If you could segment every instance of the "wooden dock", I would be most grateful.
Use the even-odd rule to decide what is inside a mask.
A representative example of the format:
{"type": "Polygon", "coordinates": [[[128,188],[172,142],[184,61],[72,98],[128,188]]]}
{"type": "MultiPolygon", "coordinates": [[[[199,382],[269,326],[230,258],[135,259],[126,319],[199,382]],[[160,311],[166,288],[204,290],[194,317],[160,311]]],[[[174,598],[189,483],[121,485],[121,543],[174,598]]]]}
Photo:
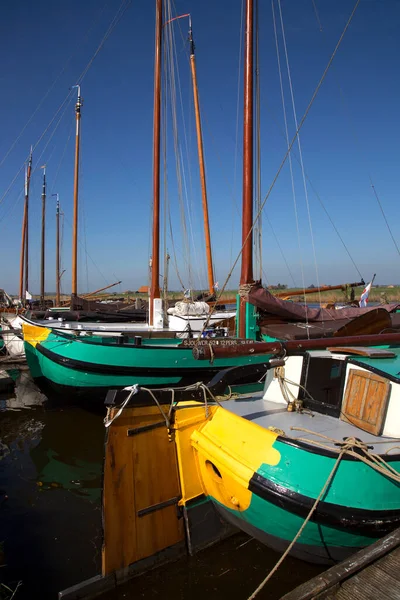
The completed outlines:
{"type": "Polygon", "coordinates": [[[282,597],[280,600],[400,600],[400,528],[387,536],[355,554],[348,559],[333,567],[316,577],[301,585],[282,597]]]}
{"type": "Polygon", "coordinates": [[[28,370],[27,360],[25,356],[17,357],[12,357],[7,355],[1,356],[0,354],[0,369],[3,370],[19,369],[20,370],[28,370]]]}

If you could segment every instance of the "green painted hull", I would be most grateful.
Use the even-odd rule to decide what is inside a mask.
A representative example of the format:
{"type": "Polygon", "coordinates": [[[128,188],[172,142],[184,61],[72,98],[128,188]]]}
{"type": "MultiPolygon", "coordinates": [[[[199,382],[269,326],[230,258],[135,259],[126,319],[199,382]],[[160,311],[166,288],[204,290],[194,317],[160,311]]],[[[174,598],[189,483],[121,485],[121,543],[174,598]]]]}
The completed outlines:
{"type": "MultiPolygon", "coordinates": [[[[340,561],[399,526],[400,522],[400,486],[360,461],[343,459],[328,490],[295,545],[291,554],[303,560],[328,564],[340,561]]],[[[252,491],[251,502],[247,509],[238,511],[221,504],[216,498],[210,497],[224,518],[236,526],[278,551],[284,551],[297,534],[314,502],[319,495],[337,459],[278,441],[273,445],[282,455],[277,466],[262,464],[249,483],[248,489],[252,491]]],[[[400,473],[400,460],[390,461],[391,466],[400,473]]]]}
{"type": "MultiPolygon", "coordinates": [[[[264,356],[254,356],[223,359],[216,359],[212,364],[204,361],[196,361],[193,357],[191,347],[177,347],[182,341],[176,338],[166,339],[143,339],[141,346],[135,346],[132,339],[121,344],[116,341],[120,338],[103,338],[96,336],[79,339],[73,336],[60,335],[52,331],[46,339],[35,345],[25,341],[25,348],[28,364],[33,378],[43,382],[59,392],[79,392],[84,395],[93,392],[104,396],[108,389],[121,388],[135,384],[152,387],[178,386],[200,381],[208,381],[220,370],[229,367],[250,364],[264,364],[268,358],[264,356]]],[[[253,384],[245,391],[262,390],[262,384],[254,382],[246,382],[253,384]]]]}

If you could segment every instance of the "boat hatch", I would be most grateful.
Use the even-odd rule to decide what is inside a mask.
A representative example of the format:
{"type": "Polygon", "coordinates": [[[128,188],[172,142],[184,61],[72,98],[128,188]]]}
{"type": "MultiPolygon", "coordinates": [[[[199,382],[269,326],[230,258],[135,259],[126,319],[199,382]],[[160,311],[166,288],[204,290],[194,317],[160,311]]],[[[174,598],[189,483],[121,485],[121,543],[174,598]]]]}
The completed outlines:
{"type": "Polygon", "coordinates": [[[299,394],[299,399],[303,400],[303,406],[314,411],[336,417],[340,417],[343,385],[346,372],[346,362],[340,357],[334,357],[326,352],[322,353],[306,353],[304,358],[301,379],[301,386],[299,394]]]}

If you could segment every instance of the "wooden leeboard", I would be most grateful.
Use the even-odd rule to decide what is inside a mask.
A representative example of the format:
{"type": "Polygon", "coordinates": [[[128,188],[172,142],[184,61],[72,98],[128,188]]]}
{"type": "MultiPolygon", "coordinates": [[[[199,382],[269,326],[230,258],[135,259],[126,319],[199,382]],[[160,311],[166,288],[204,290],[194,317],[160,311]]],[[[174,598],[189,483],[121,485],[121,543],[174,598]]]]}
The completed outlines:
{"type": "Polygon", "coordinates": [[[102,570],[103,576],[128,566],[144,558],[151,557],[158,552],[179,542],[184,539],[183,519],[178,519],[176,502],[180,495],[175,444],[169,441],[166,425],[151,427],[161,422],[163,417],[157,407],[143,407],[141,408],[126,408],[123,412],[108,428],[105,449],[103,501],[103,533],[102,570]]]}
{"type": "Polygon", "coordinates": [[[353,319],[336,331],[333,335],[335,337],[341,337],[374,334],[378,334],[387,329],[392,327],[391,317],[387,310],[382,308],[376,308],[353,319]]]}
{"type": "Polygon", "coordinates": [[[327,347],[327,350],[333,353],[337,353],[350,354],[373,358],[392,358],[396,356],[396,353],[388,349],[379,348],[363,346],[343,346],[341,347],[337,346],[335,347],[327,347]]]}
{"type": "Polygon", "coordinates": [[[389,381],[370,372],[362,371],[355,369],[350,369],[345,392],[342,409],[341,419],[350,423],[374,435],[381,435],[387,410],[387,406],[389,399],[390,385],[389,381]]]}

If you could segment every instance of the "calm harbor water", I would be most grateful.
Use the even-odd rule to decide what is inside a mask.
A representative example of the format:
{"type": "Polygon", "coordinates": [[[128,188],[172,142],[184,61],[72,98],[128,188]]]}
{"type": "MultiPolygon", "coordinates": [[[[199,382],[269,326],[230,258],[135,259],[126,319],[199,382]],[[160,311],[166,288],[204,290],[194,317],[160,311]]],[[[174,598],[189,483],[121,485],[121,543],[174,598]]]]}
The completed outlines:
{"type": "MultiPolygon", "coordinates": [[[[101,493],[104,440],[103,411],[100,406],[97,413],[77,407],[55,408],[36,387],[27,372],[19,373],[14,394],[0,397],[0,581],[12,589],[22,581],[14,600],[38,598],[44,600],[56,598],[58,591],[100,573],[102,533],[101,526],[101,493]]],[[[135,598],[215,599],[225,597],[245,600],[278,560],[280,556],[243,534],[238,534],[218,545],[201,552],[197,555],[160,568],[130,582],[116,591],[104,596],[104,600],[135,598]]],[[[288,558],[278,573],[258,597],[273,600],[319,572],[321,568],[288,558]]]]}

